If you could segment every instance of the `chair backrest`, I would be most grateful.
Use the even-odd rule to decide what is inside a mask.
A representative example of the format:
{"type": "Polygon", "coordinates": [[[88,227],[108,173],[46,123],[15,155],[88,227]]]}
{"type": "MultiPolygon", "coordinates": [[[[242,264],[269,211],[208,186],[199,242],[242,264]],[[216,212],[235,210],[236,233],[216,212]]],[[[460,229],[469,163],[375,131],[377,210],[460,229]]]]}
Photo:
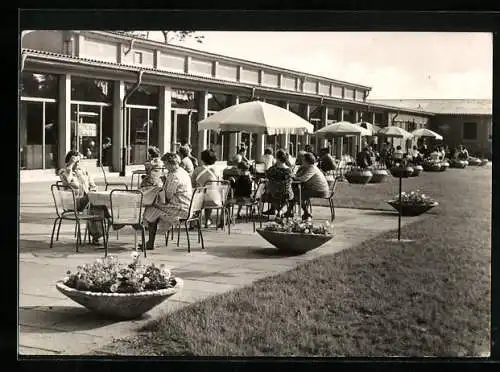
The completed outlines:
{"type": "Polygon", "coordinates": [[[267,181],[266,179],[262,179],[258,181],[257,188],[256,188],[252,199],[255,201],[257,201],[261,200],[266,191],[267,181]]]}
{"type": "Polygon", "coordinates": [[[193,193],[191,199],[190,206],[188,212],[188,217],[186,218],[190,219],[196,217],[200,214],[204,207],[204,203],[205,195],[207,188],[206,186],[202,187],[194,188],[193,193]]]}
{"type": "Polygon", "coordinates": [[[231,191],[231,184],[229,181],[225,180],[212,180],[207,182],[206,182],[205,186],[207,187],[207,193],[210,192],[214,191],[220,193],[221,201],[221,207],[225,205],[231,191]]]}
{"type": "Polygon", "coordinates": [[[338,182],[341,178],[341,176],[336,176],[332,179],[334,180],[328,180],[328,182],[330,194],[329,196],[330,198],[334,196],[335,192],[336,186],[338,182]]]}
{"type": "Polygon", "coordinates": [[[110,200],[112,224],[117,225],[135,225],[141,223],[142,211],[143,195],[140,190],[129,190],[113,189],[110,194],[110,200]]]}
{"type": "Polygon", "coordinates": [[[69,212],[73,212],[76,218],[77,208],[75,192],[72,188],[61,183],[58,183],[51,185],[51,190],[53,197],[56,210],[58,217],[62,217],[64,213],[66,216],[69,212]]]}
{"type": "Polygon", "coordinates": [[[102,171],[105,184],[107,184],[107,178],[105,170],[102,164],[100,164],[101,171],[102,171]]]}

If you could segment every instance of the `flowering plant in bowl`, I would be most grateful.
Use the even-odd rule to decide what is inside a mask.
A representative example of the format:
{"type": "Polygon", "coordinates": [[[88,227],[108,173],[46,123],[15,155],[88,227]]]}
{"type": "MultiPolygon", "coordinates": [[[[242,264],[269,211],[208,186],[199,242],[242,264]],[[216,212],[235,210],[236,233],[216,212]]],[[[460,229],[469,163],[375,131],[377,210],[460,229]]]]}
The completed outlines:
{"type": "Polygon", "coordinates": [[[56,283],[56,288],[62,293],[74,301],[99,314],[114,318],[127,319],[135,319],[178,292],[183,286],[182,280],[173,276],[170,271],[163,264],[145,263],[139,262],[140,253],[132,252],[132,262],[126,263],[119,262],[117,258],[110,256],[98,259],[92,263],[78,266],[76,272],[67,271],[67,277],[56,283]]]}
{"type": "Polygon", "coordinates": [[[325,221],[324,223],[315,225],[311,220],[303,221],[303,220],[288,218],[281,219],[276,219],[275,221],[268,224],[264,227],[264,230],[269,231],[292,233],[304,234],[323,235],[329,235],[333,233],[333,225],[331,225],[329,221],[325,221]]]}
{"type": "Polygon", "coordinates": [[[132,252],[132,262],[126,264],[119,262],[117,258],[112,256],[96,259],[93,263],[78,266],[76,272],[67,271],[67,277],[62,281],[65,285],[76,290],[104,293],[133,293],[171,288],[177,284],[176,280],[171,274],[170,270],[166,268],[163,264],[157,265],[150,263],[146,264],[139,262],[140,256],[138,252],[132,252]]]}
{"type": "MultiPolygon", "coordinates": [[[[404,204],[430,205],[434,204],[435,202],[434,200],[423,193],[421,193],[419,189],[415,191],[407,192],[401,192],[401,203],[404,204]]],[[[396,196],[395,194],[393,201],[400,203],[399,202],[399,194],[397,194],[396,196]]]]}
{"type": "Polygon", "coordinates": [[[436,201],[417,190],[418,191],[403,192],[399,195],[395,195],[393,200],[388,201],[389,206],[390,205],[404,216],[417,216],[425,212],[438,205],[436,201]],[[400,195],[402,200],[400,202],[400,195]]]}

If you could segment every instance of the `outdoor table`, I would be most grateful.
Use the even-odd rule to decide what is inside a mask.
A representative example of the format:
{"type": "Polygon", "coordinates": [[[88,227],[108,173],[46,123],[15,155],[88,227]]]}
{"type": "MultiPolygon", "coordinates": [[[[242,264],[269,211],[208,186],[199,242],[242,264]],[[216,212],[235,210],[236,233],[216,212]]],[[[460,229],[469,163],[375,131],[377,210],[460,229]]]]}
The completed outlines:
{"type": "Polygon", "coordinates": [[[107,190],[105,191],[92,191],[88,192],[89,203],[94,206],[98,206],[105,207],[107,212],[108,219],[111,215],[111,203],[110,196],[111,190],[107,190]]]}

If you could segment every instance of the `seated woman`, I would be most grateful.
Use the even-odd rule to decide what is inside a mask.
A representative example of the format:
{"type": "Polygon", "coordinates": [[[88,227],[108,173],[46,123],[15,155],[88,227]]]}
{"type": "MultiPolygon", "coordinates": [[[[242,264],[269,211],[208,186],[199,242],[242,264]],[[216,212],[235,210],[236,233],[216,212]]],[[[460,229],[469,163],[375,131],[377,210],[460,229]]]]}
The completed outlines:
{"type": "Polygon", "coordinates": [[[272,148],[267,148],[264,150],[264,154],[262,157],[261,162],[264,163],[264,171],[266,171],[275,163],[275,159],[273,155],[273,151],[272,148]]]}
{"type": "Polygon", "coordinates": [[[266,177],[268,180],[265,194],[263,198],[264,201],[271,203],[271,208],[267,211],[263,212],[263,214],[270,215],[279,214],[284,206],[288,204],[293,198],[292,185],[292,176],[291,169],[286,164],[288,158],[286,151],[279,149],[276,154],[276,164],[274,165],[266,171],[266,177]]]}
{"type": "Polygon", "coordinates": [[[162,158],[168,171],[163,188],[160,194],[160,199],[165,199],[145,208],[144,215],[144,220],[148,227],[149,231],[149,239],[146,245],[146,249],[153,250],[157,231],[166,232],[174,225],[176,225],[179,219],[187,217],[192,195],[192,188],[191,179],[188,173],[180,167],[181,160],[177,154],[173,153],[167,153],[162,158]]]}
{"type": "MultiPolygon", "coordinates": [[[[59,171],[59,176],[64,185],[70,187],[74,190],[77,204],[77,210],[80,212],[84,210],[89,203],[88,192],[91,191],[97,191],[97,187],[93,179],[90,175],[87,170],[82,167],[80,163],[81,157],[80,153],[74,150],[72,150],[67,153],[65,160],[66,166],[59,171]]],[[[99,223],[90,220],[87,224],[87,228],[92,238],[92,244],[97,245],[99,244],[99,239],[103,234],[102,228],[99,223]]],[[[95,215],[100,215],[104,216],[107,211],[103,208],[92,206],[90,206],[89,213],[95,215]]]]}
{"type": "MultiPolygon", "coordinates": [[[[222,179],[220,172],[214,165],[217,160],[216,152],[208,148],[201,153],[201,159],[202,165],[195,169],[192,176],[192,181],[193,187],[203,187],[210,181],[217,181],[222,179]]],[[[210,217],[211,218],[212,209],[209,207],[220,207],[222,202],[220,192],[217,185],[207,186],[210,188],[205,195],[205,200],[204,205],[208,208],[205,208],[205,225],[206,227],[212,224],[210,217]]]]}
{"type": "MultiPolygon", "coordinates": [[[[326,198],[329,196],[329,185],[324,175],[319,168],[315,165],[315,159],[313,155],[307,152],[303,157],[302,165],[298,170],[296,175],[294,176],[294,180],[301,182],[301,192],[302,208],[304,213],[301,219],[305,220],[313,216],[307,211],[307,203],[311,197],[326,198]]],[[[299,196],[298,185],[294,185],[293,192],[295,196],[287,216],[293,217],[293,205],[299,202],[299,196]]]]}
{"type": "Polygon", "coordinates": [[[238,164],[239,175],[231,180],[231,184],[234,190],[234,204],[238,205],[237,215],[236,219],[241,219],[241,210],[243,205],[248,205],[249,202],[250,204],[253,185],[253,181],[250,172],[250,168],[249,164],[245,162],[242,162],[238,164]]]}
{"type": "Polygon", "coordinates": [[[180,167],[182,167],[190,176],[192,175],[194,170],[194,166],[189,156],[189,152],[187,148],[185,147],[180,147],[178,151],[178,153],[181,159],[180,167]]]}
{"type": "Polygon", "coordinates": [[[140,186],[141,189],[145,187],[152,186],[157,186],[162,187],[163,183],[161,179],[163,175],[164,165],[163,161],[161,159],[161,154],[159,149],[152,146],[148,148],[148,160],[144,163],[146,174],[142,179],[140,186]]]}

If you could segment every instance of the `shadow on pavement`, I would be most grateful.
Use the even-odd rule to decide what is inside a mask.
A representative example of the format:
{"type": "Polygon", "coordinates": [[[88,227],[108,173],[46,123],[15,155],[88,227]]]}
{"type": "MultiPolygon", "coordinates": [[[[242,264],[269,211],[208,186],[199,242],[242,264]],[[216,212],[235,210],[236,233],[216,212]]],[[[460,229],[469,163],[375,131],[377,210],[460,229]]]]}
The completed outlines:
{"type": "MultiPolygon", "coordinates": [[[[79,253],[76,252],[76,246],[74,241],[54,241],[53,248],[50,248],[50,243],[46,241],[19,239],[19,253],[30,253],[35,256],[46,257],[66,257],[69,255],[80,254],[84,255],[89,254],[95,255],[97,253],[104,255],[104,248],[102,244],[98,246],[87,244],[79,246],[79,253]]],[[[126,251],[133,251],[129,243],[115,241],[110,242],[108,249],[108,254],[114,254],[126,251]]]]}
{"type": "MultiPolygon", "coordinates": [[[[28,326],[23,329],[23,333],[59,333],[90,330],[102,327],[122,321],[104,317],[82,307],[76,306],[38,306],[36,307],[28,306],[19,308],[19,324],[24,325],[29,317],[32,310],[37,312],[37,323],[36,327],[28,326]]],[[[151,316],[145,315],[140,319],[146,319],[151,316]]]]}
{"type": "Polygon", "coordinates": [[[283,252],[275,248],[256,246],[233,246],[219,246],[211,247],[207,250],[207,254],[219,257],[250,259],[248,258],[263,259],[275,258],[277,259],[287,257],[297,256],[297,254],[292,254],[283,252]]]}

